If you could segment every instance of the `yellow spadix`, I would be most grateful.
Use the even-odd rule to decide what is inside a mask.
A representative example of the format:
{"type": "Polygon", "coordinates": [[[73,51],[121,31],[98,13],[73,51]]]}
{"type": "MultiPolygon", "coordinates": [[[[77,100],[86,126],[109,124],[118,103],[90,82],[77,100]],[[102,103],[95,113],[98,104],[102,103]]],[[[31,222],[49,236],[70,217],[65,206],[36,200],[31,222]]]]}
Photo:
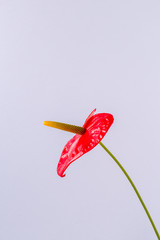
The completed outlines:
{"type": "Polygon", "coordinates": [[[77,126],[64,123],[57,122],[51,121],[45,121],[42,123],[46,126],[52,127],[55,128],[66,131],[74,133],[81,135],[83,135],[85,133],[86,129],[82,127],[77,126]]]}

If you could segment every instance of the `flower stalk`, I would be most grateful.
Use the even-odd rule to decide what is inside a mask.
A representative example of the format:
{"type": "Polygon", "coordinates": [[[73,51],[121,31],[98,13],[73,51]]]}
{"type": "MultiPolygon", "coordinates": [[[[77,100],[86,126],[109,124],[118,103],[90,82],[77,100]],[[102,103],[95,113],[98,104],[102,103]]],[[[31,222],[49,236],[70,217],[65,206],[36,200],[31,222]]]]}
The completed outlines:
{"type": "Polygon", "coordinates": [[[123,172],[132,186],[134,190],[142,205],[148,217],[153,228],[158,239],[159,240],[160,240],[160,236],[153,221],[151,216],[142,198],[133,182],[126,171],[123,167],[115,157],[106,147],[101,141],[100,143],[99,143],[102,147],[111,157],[117,164],[123,172]]]}

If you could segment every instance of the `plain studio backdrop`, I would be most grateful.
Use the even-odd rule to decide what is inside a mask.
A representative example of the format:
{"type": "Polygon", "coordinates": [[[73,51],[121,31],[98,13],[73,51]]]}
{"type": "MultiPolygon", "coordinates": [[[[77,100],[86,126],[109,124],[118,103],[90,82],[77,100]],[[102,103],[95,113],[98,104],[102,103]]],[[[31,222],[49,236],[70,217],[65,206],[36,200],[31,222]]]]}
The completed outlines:
{"type": "Polygon", "coordinates": [[[141,194],[154,220],[158,230],[160,231],[160,149],[159,145],[160,133],[160,1],[156,0],[151,1],[139,0],[132,1],[86,0],[77,1],[69,0],[13,0],[0,0],[0,240],[7,240],[107,240],[157,240],[156,236],[148,219],[137,197],[126,178],[119,168],[99,145],[76,161],[67,169],[65,178],[60,178],[55,171],[64,146],[74,134],[61,131],[43,126],[43,120],[59,121],[82,126],[86,118],[95,107],[98,113],[105,112],[113,114],[115,120],[112,126],[102,141],[118,159],[128,172],[141,194]]]}

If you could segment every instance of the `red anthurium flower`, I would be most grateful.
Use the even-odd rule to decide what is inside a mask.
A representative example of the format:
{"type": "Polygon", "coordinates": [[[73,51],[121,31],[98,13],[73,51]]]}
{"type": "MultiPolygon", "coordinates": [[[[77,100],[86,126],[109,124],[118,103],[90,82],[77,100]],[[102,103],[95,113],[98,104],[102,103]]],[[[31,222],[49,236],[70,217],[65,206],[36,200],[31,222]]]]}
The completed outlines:
{"type": "Polygon", "coordinates": [[[67,131],[76,133],[76,135],[71,139],[68,142],[65,146],[62,152],[57,168],[57,172],[59,176],[64,177],[65,175],[64,173],[67,168],[70,164],[81,156],[86,153],[92,149],[99,143],[102,147],[110,156],[120,168],[127,178],[133,188],[143,207],[148,217],[157,237],[160,240],[160,236],[155,225],[147,208],[144,202],[137,189],[127,172],[120,163],[101,141],[105,135],[112,124],[114,120],[112,115],[107,113],[94,114],[96,110],[96,109],[91,112],[91,113],[86,120],[83,126],[84,127],[80,127],[72,125],[61,123],[49,121],[45,121],[44,124],[45,125],[67,131]]]}
{"type": "Polygon", "coordinates": [[[91,113],[86,120],[83,126],[83,128],[61,123],[56,123],[56,127],[54,122],[44,122],[45,125],[69,131],[78,133],[73,138],[68,141],[63,150],[57,167],[57,172],[59,176],[64,177],[65,175],[64,173],[68,166],[74,161],[95,147],[103,138],[112,124],[114,119],[112,115],[108,113],[102,113],[93,115],[95,114],[96,109],[91,112],[91,113]],[[76,128],[80,130],[78,132],[76,128]]]}

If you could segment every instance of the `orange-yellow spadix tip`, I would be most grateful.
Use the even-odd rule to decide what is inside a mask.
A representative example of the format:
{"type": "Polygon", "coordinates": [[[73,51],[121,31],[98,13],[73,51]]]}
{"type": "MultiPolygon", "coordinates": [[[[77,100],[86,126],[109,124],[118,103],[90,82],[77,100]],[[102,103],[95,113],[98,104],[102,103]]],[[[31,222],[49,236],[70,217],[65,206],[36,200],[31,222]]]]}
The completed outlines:
{"type": "Polygon", "coordinates": [[[44,121],[43,124],[47,126],[47,121],[44,121]]]}

